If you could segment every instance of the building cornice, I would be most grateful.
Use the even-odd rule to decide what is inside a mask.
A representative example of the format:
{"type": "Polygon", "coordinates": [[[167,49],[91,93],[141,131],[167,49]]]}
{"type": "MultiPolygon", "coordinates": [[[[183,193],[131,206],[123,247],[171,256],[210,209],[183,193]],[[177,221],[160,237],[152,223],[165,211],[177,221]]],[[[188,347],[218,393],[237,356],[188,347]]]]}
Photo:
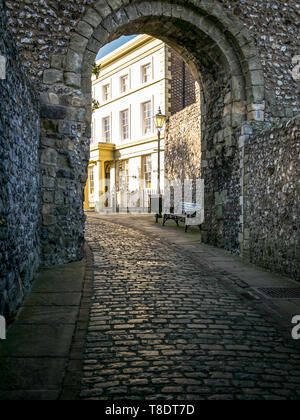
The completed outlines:
{"type": "MultiPolygon", "coordinates": [[[[137,146],[149,143],[156,142],[157,142],[158,139],[157,136],[152,137],[147,139],[142,139],[129,143],[130,142],[122,144],[115,147],[115,150],[119,150],[128,149],[137,146]]],[[[164,136],[163,137],[162,135],[161,140],[164,140],[164,136]]]]}
{"type": "MultiPolygon", "coordinates": [[[[160,44],[155,45],[146,51],[141,52],[140,54],[136,55],[125,62],[121,64],[117,67],[114,67],[110,70],[107,69],[109,65],[106,66],[106,71],[107,71],[104,75],[100,76],[97,79],[93,74],[92,78],[92,85],[93,87],[98,85],[102,83],[107,79],[113,76],[121,71],[126,69],[137,62],[141,61],[140,60],[152,55],[153,53],[158,51],[162,49],[164,46],[164,44],[161,40],[160,44]]],[[[110,65],[117,62],[119,60],[115,60],[111,61],[110,65]]],[[[103,68],[101,65],[101,69],[103,68]]],[[[151,41],[155,41],[155,38],[154,40],[151,41]]]]}
{"type": "Polygon", "coordinates": [[[94,112],[95,115],[97,115],[97,111],[98,111],[102,109],[108,105],[111,104],[138,92],[154,85],[162,82],[168,79],[164,78],[161,78],[153,82],[146,84],[143,85],[139,88],[123,94],[121,97],[121,95],[117,97],[114,99],[107,101],[97,109],[94,112]]]}
{"type": "Polygon", "coordinates": [[[130,53],[134,50],[141,47],[143,45],[151,42],[155,39],[151,36],[146,34],[135,38],[113,52],[99,60],[98,59],[96,63],[101,65],[101,68],[104,68],[108,66],[113,62],[116,61],[130,53]]]}

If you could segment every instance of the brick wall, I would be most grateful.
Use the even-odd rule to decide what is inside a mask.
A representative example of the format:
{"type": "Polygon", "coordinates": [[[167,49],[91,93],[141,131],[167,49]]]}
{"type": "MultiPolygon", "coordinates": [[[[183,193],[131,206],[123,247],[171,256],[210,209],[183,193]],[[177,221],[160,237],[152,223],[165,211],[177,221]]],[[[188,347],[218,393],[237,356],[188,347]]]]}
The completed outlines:
{"type": "Polygon", "coordinates": [[[172,49],[168,47],[169,57],[169,68],[171,76],[169,91],[170,93],[170,100],[169,111],[171,115],[173,115],[192,104],[196,102],[196,97],[195,80],[189,68],[182,58],[172,49]]]}

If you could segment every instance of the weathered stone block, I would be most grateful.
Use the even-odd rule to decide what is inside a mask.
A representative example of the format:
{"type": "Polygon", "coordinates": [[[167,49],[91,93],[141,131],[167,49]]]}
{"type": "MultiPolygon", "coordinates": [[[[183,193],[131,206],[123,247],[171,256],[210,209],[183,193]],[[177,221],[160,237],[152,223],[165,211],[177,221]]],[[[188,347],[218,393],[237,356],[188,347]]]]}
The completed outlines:
{"type": "Polygon", "coordinates": [[[93,34],[93,37],[100,42],[102,46],[104,45],[106,41],[109,36],[109,34],[107,30],[101,25],[97,28],[96,28],[93,34]]]}
{"type": "Polygon", "coordinates": [[[49,96],[49,100],[51,105],[59,105],[59,99],[58,95],[52,92],[51,92],[47,95],[49,96]]]}
{"type": "Polygon", "coordinates": [[[95,9],[91,8],[89,8],[85,14],[83,20],[87,23],[94,28],[96,28],[100,23],[102,19],[102,18],[95,9]]]}
{"type": "Polygon", "coordinates": [[[53,120],[45,119],[47,118],[42,118],[41,121],[41,127],[40,125],[41,131],[42,133],[46,133],[47,135],[51,134],[55,134],[58,133],[58,122],[53,120]]]}
{"type": "Polygon", "coordinates": [[[76,28],[76,32],[81,35],[88,39],[92,36],[94,29],[91,25],[84,21],[80,21],[77,26],[76,28]]]}
{"type": "Polygon", "coordinates": [[[65,81],[67,85],[71,87],[80,88],[81,86],[81,75],[77,73],[69,72],[65,72],[64,75],[65,81]]]}
{"type": "Polygon", "coordinates": [[[62,191],[56,191],[55,194],[55,204],[64,204],[64,192],[62,191]]]}
{"type": "Polygon", "coordinates": [[[43,82],[46,84],[53,84],[63,82],[63,74],[62,70],[53,69],[49,69],[44,71],[43,82]]]}
{"type": "Polygon", "coordinates": [[[230,135],[231,136],[227,136],[225,140],[226,147],[230,147],[229,148],[235,145],[235,140],[234,136],[230,135]]]}
{"type": "Polygon", "coordinates": [[[88,39],[83,36],[78,34],[74,34],[72,38],[72,40],[70,44],[70,48],[74,51],[78,53],[84,53],[85,50],[88,44],[88,39]]]}
{"type": "Polygon", "coordinates": [[[46,203],[53,203],[54,201],[54,192],[50,192],[46,191],[43,194],[43,202],[46,203]]]}
{"type": "Polygon", "coordinates": [[[264,121],[264,112],[262,111],[252,111],[250,112],[249,112],[247,116],[248,116],[248,120],[251,121],[262,121],[260,122],[264,121]]]}
{"type": "Polygon", "coordinates": [[[51,177],[43,176],[42,179],[42,186],[45,188],[50,189],[54,189],[55,185],[55,179],[51,177]]]}
{"type": "Polygon", "coordinates": [[[87,49],[90,51],[94,52],[96,54],[98,53],[100,48],[101,48],[102,44],[96,39],[92,37],[88,42],[87,45],[87,49]]]}
{"type": "Polygon", "coordinates": [[[43,225],[46,226],[52,226],[56,224],[57,222],[57,220],[55,216],[48,214],[44,214],[43,217],[43,225]]]}
{"type": "Polygon", "coordinates": [[[265,109],[265,102],[261,102],[263,103],[252,103],[248,105],[247,106],[247,110],[248,112],[255,111],[264,111],[265,109]]]}
{"type": "Polygon", "coordinates": [[[263,86],[254,86],[251,88],[247,88],[247,94],[248,100],[254,103],[259,103],[264,101],[265,97],[265,87],[263,86]]]}
{"type": "Polygon", "coordinates": [[[69,109],[65,107],[60,105],[41,104],[40,112],[41,118],[43,118],[49,120],[56,120],[63,119],[66,117],[68,110],[69,109]]]}
{"type": "Polygon", "coordinates": [[[47,165],[56,166],[57,160],[57,151],[53,149],[45,149],[47,150],[42,150],[40,160],[42,164],[47,165]]]}
{"type": "Polygon", "coordinates": [[[61,55],[54,54],[51,59],[51,67],[55,69],[61,70],[63,66],[63,63],[64,57],[61,55]]]}
{"type": "Polygon", "coordinates": [[[66,58],[66,71],[69,72],[77,73],[79,72],[81,68],[82,62],[83,57],[82,54],[76,52],[71,50],[69,50],[67,55],[66,58]]]}
{"type": "Polygon", "coordinates": [[[72,123],[69,121],[59,121],[59,133],[64,134],[71,134],[71,129],[72,123]]]}
{"type": "Polygon", "coordinates": [[[222,205],[218,205],[217,208],[217,219],[219,220],[223,219],[223,207],[222,205]]]}
{"type": "Polygon", "coordinates": [[[53,204],[43,204],[42,207],[42,214],[45,215],[53,214],[54,208],[53,204]]]}
{"type": "Polygon", "coordinates": [[[77,117],[78,121],[83,122],[87,121],[86,120],[86,109],[84,108],[82,108],[78,110],[77,117]]]}
{"type": "Polygon", "coordinates": [[[232,127],[238,127],[242,125],[245,121],[246,120],[246,116],[243,114],[233,114],[232,117],[232,127]]]}
{"type": "Polygon", "coordinates": [[[246,112],[246,105],[244,101],[240,101],[242,102],[233,102],[232,107],[232,113],[235,114],[245,114],[246,112]]]}
{"type": "Polygon", "coordinates": [[[112,11],[110,6],[106,0],[97,0],[94,5],[95,10],[97,10],[97,11],[102,18],[106,18],[112,11]]]}

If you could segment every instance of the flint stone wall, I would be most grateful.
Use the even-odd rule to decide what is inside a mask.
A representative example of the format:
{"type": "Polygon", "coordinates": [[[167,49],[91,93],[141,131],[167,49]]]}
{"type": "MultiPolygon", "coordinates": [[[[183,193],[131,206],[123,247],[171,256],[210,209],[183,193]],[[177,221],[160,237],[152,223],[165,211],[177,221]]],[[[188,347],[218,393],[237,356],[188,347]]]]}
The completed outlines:
{"type": "Polygon", "coordinates": [[[300,281],[300,228],[299,224],[300,204],[300,116],[280,125],[276,125],[257,136],[254,140],[250,140],[245,146],[245,184],[244,189],[245,211],[244,254],[250,261],[273,271],[281,272],[300,281]]]}
{"type": "Polygon", "coordinates": [[[6,20],[2,0],[0,0],[0,54],[6,58],[6,79],[0,81],[0,314],[8,317],[13,314],[22,302],[25,295],[29,290],[36,271],[39,265],[39,159],[38,155],[39,135],[39,109],[38,100],[21,64],[13,39],[6,25],[6,20]]]}
{"type": "Polygon", "coordinates": [[[165,166],[166,176],[169,181],[179,179],[183,181],[186,179],[194,179],[201,178],[201,121],[200,102],[196,102],[170,117],[167,124],[165,148],[165,166]]]}
{"type": "Polygon", "coordinates": [[[296,16],[299,12],[298,2],[294,0],[283,3],[279,0],[209,0],[173,1],[85,0],[79,1],[59,0],[7,0],[6,5],[10,26],[20,51],[25,68],[40,94],[43,103],[41,148],[42,198],[42,231],[41,238],[43,263],[47,266],[58,263],[73,261],[82,257],[84,220],[82,201],[89,155],[90,125],[90,81],[91,67],[102,41],[107,41],[110,36],[144,32],[160,37],[172,46],[177,46],[179,52],[201,77],[205,102],[202,112],[203,117],[202,158],[203,177],[207,186],[206,195],[207,212],[206,223],[206,242],[238,254],[241,252],[242,238],[241,172],[238,139],[241,134],[241,126],[247,121],[271,122],[283,118],[290,118],[299,112],[299,83],[292,78],[293,58],[298,52],[296,16]],[[197,24],[205,31],[198,33],[197,24]]]}
{"type": "MultiPolygon", "coordinates": [[[[297,0],[290,0],[284,3],[280,0],[196,0],[184,1],[96,0],[6,0],[8,22],[19,49],[24,67],[39,93],[42,104],[40,154],[41,188],[41,231],[42,261],[45,266],[77,260],[82,257],[84,237],[84,214],[82,206],[89,156],[91,112],[91,69],[100,46],[115,36],[133,33],[149,33],[164,40],[177,50],[200,78],[202,87],[202,170],[206,188],[205,202],[207,207],[205,241],[239,254],[244,243],[243,179],[244,149],[239,147],[239,138],[244,135],[243,125],[261,123],[260,131],[275,121],[291,118],[300,112],[299,95],[299,82],[292,78],[293,57],[299,53],[297,18],[300,9],[297,0]]],[[[34,203],[38,196],[31,194],[34,203]]]]}
{"type": "MultiPolygon", "coordinates": [[[[218,0],[214,1],[190,0],[191,4],[199,8],[203,4],[212,4],[212,14],[217,6],[221,6],[228,14],[236,17],[249,32],[258,50],[265,77],[266,93],[266,117],[271,120],[284,117],[290,118],[298,114],[300,110],[299,99],[299,85],[292,77],[291,71],[293,67],[292,58],[299,53],[297,18],[299,14],[299,2],[295,0],[284,1],[278,0],[218,0]]],[[[61,58],[66,55],[72,33],[77,28],[79,33],[87,38],[91,36],[95,19],[92,14],[97,10],[105,16],[109,12],[129,3],[136,4],[140,1],[114,0],[82,0],[78,1],[62,0],[6,0],[10,26],[21,53],[22,59],[28,73],[40,90],[46,90],[42,83],[44,73],[55,64],[56,74],[51,68],[51,84],[57,84],[63,82],[63,75],[61,71],[61,58]],[[81,22],[80,27],[76,26],[90,8],[85,24],[81,22]]],[[[182,1],[171,1],[180,5],[182,1]]],[[[78,42],[78,50],[82,46],[78,42]]],[[[258,86],[261,81],[257,80],[258,86]]]]}

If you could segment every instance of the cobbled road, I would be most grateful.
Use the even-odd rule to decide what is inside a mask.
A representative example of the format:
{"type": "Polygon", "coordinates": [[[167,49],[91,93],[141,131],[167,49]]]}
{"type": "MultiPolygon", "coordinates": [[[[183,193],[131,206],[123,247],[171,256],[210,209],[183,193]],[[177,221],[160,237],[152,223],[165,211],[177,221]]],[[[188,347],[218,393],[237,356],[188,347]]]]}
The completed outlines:
{"type": "Polygon", "coordinates": [[[290,339],[285,338],[245,301],[225,289],[215,280],[213,271],[202,270],[178,251],[169,246],[130,228],[91,218],[87,223],[86,237],[93,251],[95,266],[94,295],[87,339],[81,399],[177,399],[184,400],[219,399],[300,399],[300,354],[290,339]]]}

